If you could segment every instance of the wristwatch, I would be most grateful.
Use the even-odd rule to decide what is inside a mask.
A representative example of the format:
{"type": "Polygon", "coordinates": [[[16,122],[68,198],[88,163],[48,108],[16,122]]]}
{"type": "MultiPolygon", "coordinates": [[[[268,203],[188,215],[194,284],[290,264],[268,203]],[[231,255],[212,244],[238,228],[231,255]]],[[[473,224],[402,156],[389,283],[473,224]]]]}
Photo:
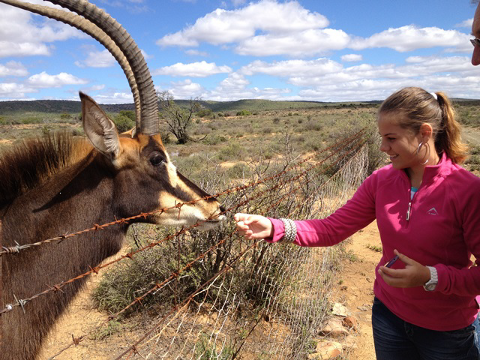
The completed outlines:
{"type": "Polygon", "coordinates": [[[435,267],[427,266],[430,272],[430,280],[423,285],[425,291],[434,291],[438,282],[438,276],[437,271],[435,267]]]}

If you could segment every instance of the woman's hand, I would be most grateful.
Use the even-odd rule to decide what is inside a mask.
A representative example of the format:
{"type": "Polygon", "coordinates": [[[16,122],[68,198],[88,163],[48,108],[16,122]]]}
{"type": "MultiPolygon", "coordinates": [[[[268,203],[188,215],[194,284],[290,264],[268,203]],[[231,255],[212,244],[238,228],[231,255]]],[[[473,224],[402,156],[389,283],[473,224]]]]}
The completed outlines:
{"type": "Polygon", "coordinates": [[[272,236],[272,231],[273,229],[271,221],[267,218],[259,215],[255,215],[238,213],[234,215],[234,219],[237,223],[236,225],[238,232],[246,238],[250,240],[255,239],[262,239],[267,238],[272,236]]]}
{"type": "Polygon", "coordinates": [[[379,266],[378,273],[387,284],[393,287],[402,288],[406,288],[422,286],[430,279],[430,271],[427,267],[404,255],[395,250],[394,252],[405,265],[405,269],[396,269],[388,268],[384,266],[379,266]]]}

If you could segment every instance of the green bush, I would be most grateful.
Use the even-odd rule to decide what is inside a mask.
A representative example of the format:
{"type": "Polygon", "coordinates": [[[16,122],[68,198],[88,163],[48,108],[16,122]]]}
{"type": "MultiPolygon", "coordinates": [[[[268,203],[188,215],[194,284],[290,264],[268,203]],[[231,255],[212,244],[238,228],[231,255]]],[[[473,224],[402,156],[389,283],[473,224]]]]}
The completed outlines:
{"type": "Polygon", "coordinates": [[[207,108],[203,108],[205,109],[202,109],[196,113],[197,116],[202,118],[204,117],[208,117],[212,116],[212,110],[207,108]]]}
{"type": "Polygon", "coordinates": [[[133,120],[129,117],[125,115],[119,114],[113,120],[117,128],[120,133],[127,131],[135,127],[135,121],[133,120]]]}
{"type": "Polygon", "coordinates": [[[221,148],[219,152],[218,153],[218,159],[221,161],[226,161],[231,160],[240,159],[243,157],[243,153],[242,149],[243,149],[237,142],[234,142],[230,143],[226,146],[221,148]]]}
{"type": "Polygon", "coordinates": [[[127,117],[133,121],[134,122],[135,122],[136,116],[135,117],[135,112],[131,110],[121,110],[119,113],[119,115],[127,117]]]}
{"type": "Polygon", "coordinates": [[[250,178],[252,174],[252,171],[249,166],[243,163],[240,163],[236,164],[227,170],[227,174],[228,178],[233,179],[241,179],[250,178]]]}
{"type": "Polygon", "coordinates": [[[238,111],[236,114],[236,116],[248,116],[253,114],[250,111],[246,110],[240,110],[242,111],[238,111]]]}
{"type": "Polygon", "coordinates": [[[214,135],[212,136],[207,136],[202,142],[207,145],[216,145],[220,143],[226,142],[229,140],[223,136],[214,135]]]}

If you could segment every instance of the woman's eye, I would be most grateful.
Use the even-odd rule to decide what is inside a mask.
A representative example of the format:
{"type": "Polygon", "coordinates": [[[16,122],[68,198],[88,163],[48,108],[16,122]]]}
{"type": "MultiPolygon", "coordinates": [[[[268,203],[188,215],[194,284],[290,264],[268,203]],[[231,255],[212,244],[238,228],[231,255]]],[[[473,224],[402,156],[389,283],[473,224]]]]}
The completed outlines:
{"type": "Polygon", "coordinates": [[[159,155],[155,155],[150,158],[150,162],[153,166],[157,166],[163,163],[164,161],[163,157],[159,155]]]}

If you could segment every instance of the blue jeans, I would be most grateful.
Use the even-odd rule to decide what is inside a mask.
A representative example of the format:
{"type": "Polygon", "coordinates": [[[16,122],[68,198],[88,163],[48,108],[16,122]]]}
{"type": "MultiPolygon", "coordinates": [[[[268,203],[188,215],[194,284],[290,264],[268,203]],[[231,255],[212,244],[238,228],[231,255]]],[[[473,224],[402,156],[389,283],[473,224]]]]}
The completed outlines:
{"type": "Polygon", "coordinates": [[[475,329],[473,324],[465,328],[452,331],[438,331],[426,329],[409,323],[401,319],[394,314],[379,300],[375,297],[372,310],[372,323],[375,349],[377,360],[476,360],[480,359],[479,351],[475,343],[475,329]]]}

